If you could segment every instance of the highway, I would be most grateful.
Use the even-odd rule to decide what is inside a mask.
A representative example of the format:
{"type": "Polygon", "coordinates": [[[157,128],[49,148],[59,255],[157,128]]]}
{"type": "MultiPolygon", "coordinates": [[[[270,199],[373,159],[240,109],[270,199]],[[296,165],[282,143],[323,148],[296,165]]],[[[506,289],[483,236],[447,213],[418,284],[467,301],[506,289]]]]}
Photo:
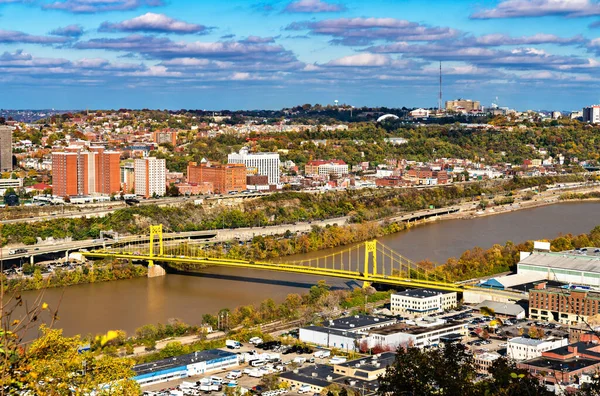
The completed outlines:
{"type": "MultiPolygon", "coordinates": [[[[324,226],[336,224],[343,225],[347,223],[348,217],[341,217],[321,221],[305,222],[298,223],[260,227],[253,227],[185,232],[170,233],[166,232],[162,235],[164,239],[187,239],[189,238],[200,239],[204,238],[212,242],[222,242],[234,239],[246,240],[250,240],[255,236],[262,236],[282,234],[288,230],[293,233],[310,231],[313,226],[324,226]]],[[[35,256],[45,254],[54,254],[77,251],[81,249],[88,249],[98,248],[115,243],[122,243],[136,241],[148,241],[149,235],[137,235],[122,237],[115,241],[111,239],[100,239],[77,241],[58,241],[50,243],[46,243],[22,247],[27,249],[27,253],[9,255],[9,251],[16,248],[14,247],[0,249],[3,259],[29,259],[31,255],[35,256]]]]}

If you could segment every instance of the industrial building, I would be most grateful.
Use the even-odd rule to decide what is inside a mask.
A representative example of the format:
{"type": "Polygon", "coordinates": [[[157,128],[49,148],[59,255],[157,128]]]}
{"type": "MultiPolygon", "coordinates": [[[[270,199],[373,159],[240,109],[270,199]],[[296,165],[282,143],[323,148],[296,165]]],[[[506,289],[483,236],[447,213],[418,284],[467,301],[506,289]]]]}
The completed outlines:
{"type": "Polygon", "coordinates": [[[391,310],[394,315],[407,313],[420,316],[444,311],[456,307],[457,303],[457,293],[430,289],[411,289],[401,292],[391,294],[391,310]]]}
{"type": "Polygon", "coordinates": [[[589,247],[580,249],[560,252],[539,251],[535,251],[529,254],[523,254],[522,258],[517,265],[517,273],[532,280],[537,280],[544,279],[569,284],[574,284],[600,287],[600,248],[589,247]]]}
{"type": "Polygon", "coordinates": [[[196,352],[189,354],[161,360],[153,362],[136,365],[133,369],[136,374],[134,379],[142,386],[180,379],[235,367],[239,365],[239,355],[231,352],[216,349],[211,350],[196,352]]]}

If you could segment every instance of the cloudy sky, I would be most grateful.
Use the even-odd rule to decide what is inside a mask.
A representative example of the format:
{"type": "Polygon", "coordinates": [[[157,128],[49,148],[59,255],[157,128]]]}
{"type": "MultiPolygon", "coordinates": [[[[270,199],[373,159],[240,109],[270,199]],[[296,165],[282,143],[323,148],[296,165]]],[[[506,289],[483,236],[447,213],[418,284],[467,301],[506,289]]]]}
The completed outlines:
{"type": "Polygon", "coordinates": [[[331,103],[335,100],[356,106],[437,106],[439,62],[442,62],[444,99],[463,97],[520,109],[548,109],[571,110],[600,101],[600,0],[438,0],[426,2],[421,0],[9,0],[0,0],[0,108],[159,108],[238,109],[279,108],[306,103],[331,103]]]}

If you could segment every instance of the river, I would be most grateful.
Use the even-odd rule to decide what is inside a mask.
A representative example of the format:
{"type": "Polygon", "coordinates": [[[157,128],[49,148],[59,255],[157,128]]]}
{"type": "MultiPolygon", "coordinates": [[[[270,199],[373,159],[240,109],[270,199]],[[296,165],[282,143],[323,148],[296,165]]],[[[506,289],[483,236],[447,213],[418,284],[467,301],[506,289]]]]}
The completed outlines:
{"type": "MultiPolygon", "coordinates": [[[[113,329],[122,329],[131,334],[139,326],[150,323],[165,323],[175,317],[187,323],[199,324],[204,313],[214,313],[223,308],[233,308],[241,305],[259,303],[268,297],[280,302],[288,293],[303,293],[320,278],[310,276],[224,268],[210,268],[197,275],[180,275],[170,274],[164,277],[149,279],[145,278],[68,287],[64,289],[50,289],[40,292],[27,292],[22,295],[31,302],[42,292],[42,300],[48,302],[52,308],[59,306],[59,320],[55,326],[63,328],[66,335],[98,333],[113,329]]],[[[576,234],[588,232],[600,223],[600,202],[580,202],[558,204],[468,220],[447,220],[416,227],[400,233],[380,238],[382,243],[415,261],[427,259],[437,262],[444,262],[447,258],[460,255],[464,251],[477,246],[488,248],[496,243],[502,244],[508,240],[519,243],[529,239],[553,238],[561,234],[571,233],[576,234]]],[[[337,287],[352,287],[355,283],[329,278],[327,282],[337,287]]],[[[304,257],[314,257],[324,252],[313,252],[304,257]]]]}

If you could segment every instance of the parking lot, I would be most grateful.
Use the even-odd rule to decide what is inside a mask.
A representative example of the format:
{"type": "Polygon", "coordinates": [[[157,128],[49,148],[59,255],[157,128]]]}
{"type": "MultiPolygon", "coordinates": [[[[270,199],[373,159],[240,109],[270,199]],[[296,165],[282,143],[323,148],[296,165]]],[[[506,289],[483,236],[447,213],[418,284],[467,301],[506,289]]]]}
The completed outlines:
{"type": "MultiPolygon", "coordinates": [[[[299,367],[306,367],[315,364],[326,364],[330,357],[316,358],[312,355],[319,349],[309,348],[302,351],[288,352],[281,348],[272,348],[276,350],[262,350],[251,344],[246,343],[240,348],[235,350],[242,358],[251,353],[258,355],[270,354],[274,357],[278,355],[279,359],[255,368],[246,362],[235,368],[219,371],[215,371],[205,374],[146,386],[141,389],[148,395],[163,396],[170,395],[169,390],[180,388],[183,383],[199,383],[212,377],[217,377],[223,380],[222,390],[200,391],[200,386],[196,389],[182,390],[184,396],[193,396],[210,393],[220,395],[225,393],[225,388],[230,381],[228,377],[230,373],[239,371],[242,376],[235,380],[235,386],[264,394],[268,390],[257,388],[264,376],[290,370],[299,367]]],[[[268,396],[277,396],[284,393],[292,395],[299,395],[298,391],[294,389],[289,389],[284,391],[274,392],[268,396]]]]}

